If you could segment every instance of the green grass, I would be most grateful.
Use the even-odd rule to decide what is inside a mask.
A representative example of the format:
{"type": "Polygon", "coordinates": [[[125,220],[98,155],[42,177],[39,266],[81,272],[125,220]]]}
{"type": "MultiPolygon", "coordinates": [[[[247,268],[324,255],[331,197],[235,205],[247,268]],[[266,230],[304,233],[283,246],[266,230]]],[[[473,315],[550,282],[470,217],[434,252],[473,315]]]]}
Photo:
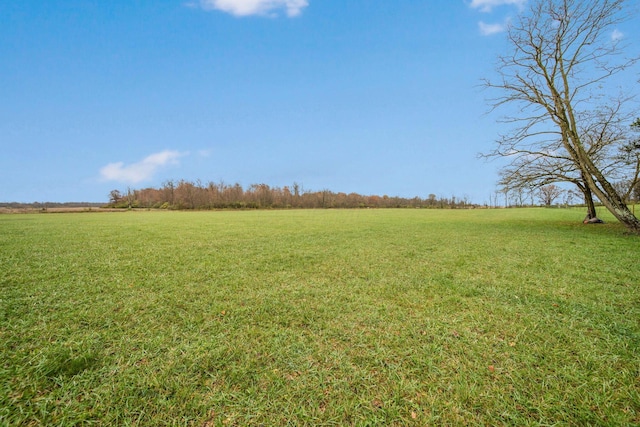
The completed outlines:
{"type": "Polygon", "coordinates": [[[229,212],[142,212],[14,215],[0,215],[0,425],[274,426],[535,425],[640,425],[640,238],[625,235],[620,224],[581,225],[582,210],[556,209],[456,211],[424,210],[321,210],[229,212]]]}

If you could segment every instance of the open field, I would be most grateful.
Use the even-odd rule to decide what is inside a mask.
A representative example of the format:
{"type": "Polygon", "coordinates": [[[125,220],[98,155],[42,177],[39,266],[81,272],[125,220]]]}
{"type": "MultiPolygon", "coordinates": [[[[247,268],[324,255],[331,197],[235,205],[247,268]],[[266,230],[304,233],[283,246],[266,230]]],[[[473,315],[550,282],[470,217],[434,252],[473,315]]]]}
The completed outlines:
{"type": "Polygon", "coordinates": [[[313,210],[222,212],[145,212],[0,215],[0,425],[274,426],[295,425],[640,425],[640,238],[625,235],[619,224],[581,225],[582,210],[546,209],[488,210],[313,210]]]}

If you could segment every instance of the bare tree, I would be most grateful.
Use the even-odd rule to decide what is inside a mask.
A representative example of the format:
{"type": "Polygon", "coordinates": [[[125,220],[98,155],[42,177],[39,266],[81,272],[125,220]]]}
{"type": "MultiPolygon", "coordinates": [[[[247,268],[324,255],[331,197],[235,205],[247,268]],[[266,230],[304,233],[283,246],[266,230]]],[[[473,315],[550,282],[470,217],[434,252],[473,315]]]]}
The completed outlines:
{"type": "Polygon", "coordinates": [[[127,187],[127,192],[125,197],[126,197],[128,207],[130,210],[133,206],[135,201],[135,191],[132,190],[131,187],[127,187]]]}
{"type": "Polygon", "coordinates": [[[502,94],[491,102],[494,108],[505,106],[516,107],[503,121],[513,126],[514,130],[498,139],[495,150],[485,155],[489,157],[509,157],[512,161],[503,177],[503,185],[510,185],[522,178],[517,175],[527,175],[527,183],[539,186],[561,181],[573,182],[581,191],[587,200],[597,197],[612,214],[631,231],[640,233],[640,222],[628,208],[623,198],[612,185],[616,170],[611,148],[620,143],[615,132],[625,98],[617,98],[614,109],[601,107],[611,103],[596,92],[610,77],[630,67],[638,59],[625,59],[620,56],[619,40],[611,37],[610,33],[625,17],[623,10],[626,0],[532,0],[528,13],[524,13],[508,28],[508,39],[514,51],[499,58],[499,81],[485,80],[485,87],[499,90],[502,94]]]}
{"type": "Polygon", "coordinates": [[[122,195],[120,191],[116,189],[113,190],[109,192],[109,202],[111,205],[115,205],[119,203],[122,199],[122,195]]]}
{"type": "Polygon", "coordinates": [[[549,184],[541,187],[538,192],[538,196],[545,206],[551,206],[555,200],[563,194],[563,190],[559,187],[553,184],[549,184]]]}
{"type": "MultiPolygon", "coordinates": [[[[630,176],[637,176],[639,150],[634,150],[634,144],[629,142],[628,127],[631,116],[622,112],[625,99],[620,98],[582,117],[578,122],[579,131],[588,154],[609,180],[627,183],[630,176]]],[[[587,206],[587,215],[589,219],[596,217],[596,213],[593,195],[580,170],[563,148],[559,140],[544,144],[544,151],[535,152],[504,154],[512,160],[500,172],[499,185],[506,189],[515,190],[526,188],[538,188],[553,183],[564,182],[573,183],[582,194],[587,206]]],[[[620,191],[620,185],[613,185],[625,201],[628,197],[629,186],[620,191]]]]}

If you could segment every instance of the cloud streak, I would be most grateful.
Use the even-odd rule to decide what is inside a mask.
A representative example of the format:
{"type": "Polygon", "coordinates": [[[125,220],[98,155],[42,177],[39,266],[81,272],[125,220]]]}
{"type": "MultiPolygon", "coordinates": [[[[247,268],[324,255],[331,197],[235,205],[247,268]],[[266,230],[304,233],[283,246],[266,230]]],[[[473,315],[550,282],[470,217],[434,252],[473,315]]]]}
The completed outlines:
{"type": "Polygon", "coordinates": [[[308,0],[199,0],[198,6],[206,10],[218,10],[240,17],[254,15],[273,16],[277,14],[277,11],[284,10],[288,17],[294,17],[300,15],[303,9],[308,6],[308,0]]]}
{"type": "MultiPolygon", "coordinates": [[[[489,13],[493,11],[493,9],[499,6],[515,6],[522,12],[527,1],[528,0],[471,0],[469,7],[481,11],[479,12],[489,13]]],[[[508,17],[500,23],[487,23],[483,21],[478,21],[478,27],[481,35],[488,36],[504,32],[508,29],[510,22],[510,18],[508,17]]]]}
{"type": "Polygon", "coordinates": [[[179,164],[179,158],[189,154],[171,150],[166,150],[150,155],[139,162],[127,165],[121,162],[110,163],[100,169],[100,174],[103,180],[108,181],[116,181],[131,184],[136,184],[151,179],[158,170],[166,166],[179,164]]]}
{"type": "Polygon", "coordinates": [[[523,8],[527,0],[471,0],[470,7],[478,10],[482,12],[490,12],[496,7],[506,5],[514,5],[521,9],[523,8]]]}
{"type": "Polygon", "coordinates": [[[620,40],[624,38],[624,33],[620,32],[620,31],[616,29],[612,32],[611,36],[611,40],[615,42],[620,40]]]}
{"type": "Polygon", "coordinates": [[[488,24],[482,21],[481,20],[478,24],[481,35],[487,36],[503,32],[507,29],[507,24],[500,23],[488,24]]]}

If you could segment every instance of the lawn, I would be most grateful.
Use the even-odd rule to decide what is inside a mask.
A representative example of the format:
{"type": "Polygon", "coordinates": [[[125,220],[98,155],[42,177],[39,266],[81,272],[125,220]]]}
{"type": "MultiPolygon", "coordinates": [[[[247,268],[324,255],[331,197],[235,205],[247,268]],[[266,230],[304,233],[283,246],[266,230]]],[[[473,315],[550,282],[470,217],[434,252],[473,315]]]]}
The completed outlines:
{"type": "Polygon", "coordinates": [[[138,212],[0,215],[0,425],[242,426],[567,425],[640,425],[640,238],[626,235],[623,228],[604,214],[607,225],[581,225],[582,209],[444,210],[399,210],[313,210],[214,212],[138,212]]]}

